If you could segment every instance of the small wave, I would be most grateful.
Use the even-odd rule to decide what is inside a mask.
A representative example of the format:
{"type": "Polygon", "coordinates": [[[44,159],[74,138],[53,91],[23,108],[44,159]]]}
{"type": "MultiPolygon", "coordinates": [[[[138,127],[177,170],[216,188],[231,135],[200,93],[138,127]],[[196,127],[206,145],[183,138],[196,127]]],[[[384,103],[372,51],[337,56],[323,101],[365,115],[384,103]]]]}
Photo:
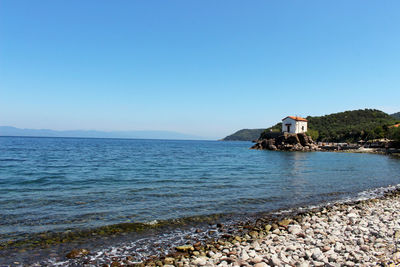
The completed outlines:
{"type": "Polygon", "coordinates": [[[339,192],[331,192],[318,194],[318,196],[323,196],[321,197],[328,196],[326,197],[338,196],[346,194],[346,192],[342,192],[338,191],[339,192]]]}
{"type": "Polygon", "coordinates": [[[157,220],[155,220],[148,222],[144,223],[144,224],[149,225],[155,225],[159,223],[157,220]]]}
{"type": "Polygon", "coordinates": [[[382,187],[371,189],[365,190],[358,193],[354,196],[349,196],[344,192],[334,192],[330,193],[320,194],[317,196],[330,196],[345,195],[347,196],[336,200],[327,202],[323,202],[316,204],[310,204],[302,206],[291,208],[283,209],[273,212],[273,214],[284,214],[291,213],[295,211],[305,211],[313,209],[331,205],[349,203],[353,202],[360,201],[382,197],[387,193],[400,189],[400,184],[395,185],[390,185],[386,187],[382,187]]]}
{"type": "Polygon", "coordinates": [[[149,197],[160,198],[174,198],[181,197],[186,194],[184,194],[177,192],[167,192],[163,193],[162,192],[158,193],[146,193],[145,195],[149,197]]]}
{"type": "Polygon", "coordinates": [[[9,158],[0,158],[0,162],[22,162],[26,161],[25,159],[9,158]]]}
{"type": "Polygon", "coordinates": [[[28,180],[17,181],[16,184],[24,185],[37,184],[43,184],[49,182],[50,182],[51,178],[52,177],[40,177],[40,178],[28,180]]]}
{"type": "MultiPolygon", "coordinates": [[[[54,182],[57,178],[57,183],[60,183],[61,185],[61,179],[65,178],[65,176],[60,174],[45,174],[45,176],[42,176],[38,178],[33,179],[17,180],[13,181],[12,184],[23,185],[41,184],[45,184],[54,183],[54,182]]],[[[31,174],[28,174],[28,176],[31,176],[31,174]]]]}
{"type": "Polygon", "coordinates": [[[364,200],[374,198],[381,197],[385,194],[391,191],[393,191],[400,188],[400,184],[396,184],[398,185],[390,185],[386,187],[381,187],[373,189],[371,189],[360,192],[354,200],[364,200]]]}

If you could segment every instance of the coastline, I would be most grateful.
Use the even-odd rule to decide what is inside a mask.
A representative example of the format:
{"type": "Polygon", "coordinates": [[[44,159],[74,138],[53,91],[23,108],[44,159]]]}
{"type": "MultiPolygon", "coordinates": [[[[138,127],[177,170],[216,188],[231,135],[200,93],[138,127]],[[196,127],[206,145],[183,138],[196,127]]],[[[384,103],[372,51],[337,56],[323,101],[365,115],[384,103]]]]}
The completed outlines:
{"type": "MultiPolygon", "coordinates": [[[[389,187],[382,195],[368,199],[356,200],[344,200],[333,203],[326,203],[316,207],[301,208],[270,213],[232,224],[224,224],[210,225],[208,231],[220,233],[213,238],[199,240],[192,238],[181,239],[181,244],[163,255],[161,253],[146,257],[143,261],[125,253],[117,246],[101,252],[91,253],[83,247],[78,247],[70,252],[71,259],[56,262],[48,261],[49,265],[68,266],[79,266],[87,264],[91,266],[242,266],[298,266],[392,266],[391,263],[400,263],[400,255],[397,251],[400,235],[400,187],[389,187]]],[[[155,241],[147,246],[156,246],[155,241]]]]}
{"type": "Polygon", "coordinates": [[[400,225],[400,190],[398,188],[384,194],[384,196],[370,199],[322,206],[308,211],[294,213],[290,215],[276,218],[261,218],[253,225],[243,225],[242,235],[228,236],[207,244],[196,244],[178,248],[178,252],[163,258],[149,260],[136,266],[189,266],[341,266],[394,266],[400,263],[400,225]]]}
{"type": "MultiPolygon", "coordinates": [[[[74,150],[72,166],[66,160],[65,153],[57,154],[58,164],[40,164],[38,170],[32,170],[30,176],[25,177],[24,166],[36,166],[33,160],[8,155],[4,164],[9,167],[4,177],[13,171],[21,174],[19,179],[4,180],[2,191],[7,194],[3,198],[2,245],[7,244],[4,250],[0,248],[0,266],[11,265],[71,266],[81,266],[90,262],[95,266],[125,261],[128,257],[133,264],[151,258],[159,258],[174,252],[175,247],[189,243],[193,245],[199,242],[204,245],[231,236],[240,236],[259,219],[268,221],[275,217],[288,216],[298,210],[325,203],[358,198],[362,194],[372,198],[375,194],[369,191],[398,183],[399,161],[378,155],[350,155],[330,153],[278,153],[248,150],[248,143],[231,144],[215,143],[211,144],[178,142],[171,145],[165,142],[168,151],[179,149],[176,157],[165,157],[175,163],[161,164],[159,157],[146,157],[154,164],[132,165],[132,161],[120,161],[117,156],[107,160],[98,171],[94,172],[88,177],[84,174],[99,164],[89,162],[80,172],[82,159],[79,150],[74,150]],[[21,202],[15,191],[26,188],[23,195],[34,194],[36,189],[43,196],[29,206],[32,217],[12,217],[7,214],[24,214],[14,207],[21,202]],[[75,249],[83,249],[81,258],[69,259],[65,256],[75,249]],[[101,205],[111,211],[115,208],[121,208],[116,217],[113,213],[99,213],[101,205]],[[47,173],[40,172],[50,168],[53,173],[64,173],[52,179],[47,173]],[[42,211],[51,210],[55,211],[50,218],[42,217],[42,211]],[[103,174],[113,166],[112,179],[103,174]],[[152,212],[154,216],[143,216],[142,210],[152,212]],[[194,159],[187,160],[181,155],[195,155],[194,159]],[[118,170],[127,166],[131,166],[121,175],[118,170]],[[159,169],[159,177],[148,176],[159,169]],[[136,180],[135,173],[141,173],[140,178],[136,180]],[[154,209],[150,203],[160,203],[154,209]],[[63,211],[65,218],[57,217],[63,211]],[[80,194],[82,190],[91,194],[80,194]],[[21,159],[26,159],[25,163],[21,164],[21,159]],[[139,214],[135,219],[131,214],[139,214]],[[94,174],[100,178],[93,179],[94,174]],[[71,199],[71,195],[78,196],[71,199]],[[128,203],[130,208],[125,208],[128,203]]],[[[115,152],[123,152],[128,144],[112,141],[111,146],[117,145],[115,152]]],[[[151,143],[152,150],[146,149],[147,155],[158,155],[159,145],[151,143]]],[[[69,139],[62,143],[62,147],[74,149],[76,142],[69,139]]],[[[86,146],[95,148],[98,142],[84,140],[86,146]]],[[[33,145],[48,143],[41,140],[27,140],[33,145]]],[[[138,142],[132,141],[130,146],[134,152],[138,142]]],[[[140,151],[133,155],[142,156],[140,151]]]]}

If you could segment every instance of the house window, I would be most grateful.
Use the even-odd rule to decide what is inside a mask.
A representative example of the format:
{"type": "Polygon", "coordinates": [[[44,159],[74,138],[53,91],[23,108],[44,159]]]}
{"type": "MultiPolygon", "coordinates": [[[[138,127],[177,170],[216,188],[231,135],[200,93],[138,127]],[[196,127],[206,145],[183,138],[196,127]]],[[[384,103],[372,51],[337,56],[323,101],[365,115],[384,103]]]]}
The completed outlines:
{"type": "Polygon", "coordinates": [[[304,131],[304,126],[302,126],[302,131],[304,131]]]}

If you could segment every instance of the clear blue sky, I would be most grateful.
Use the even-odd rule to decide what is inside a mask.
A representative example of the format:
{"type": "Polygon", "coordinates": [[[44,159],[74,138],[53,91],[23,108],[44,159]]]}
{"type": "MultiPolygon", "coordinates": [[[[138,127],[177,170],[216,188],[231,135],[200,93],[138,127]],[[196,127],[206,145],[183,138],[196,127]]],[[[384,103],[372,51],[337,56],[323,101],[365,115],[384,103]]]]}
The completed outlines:
{"type": "Polygon", "coordinates": [[[287,115],[320,115],[360,108],[377,108],[389,113],[400,111],[400,1],[224,1],[207,0],[197,1],[107,1],[96,0],[40,1],[0,0],[0,124],[24,128],[120,130],[170,130],[217,139],[242,128],[261,128],[271,126],[287,115]]]}

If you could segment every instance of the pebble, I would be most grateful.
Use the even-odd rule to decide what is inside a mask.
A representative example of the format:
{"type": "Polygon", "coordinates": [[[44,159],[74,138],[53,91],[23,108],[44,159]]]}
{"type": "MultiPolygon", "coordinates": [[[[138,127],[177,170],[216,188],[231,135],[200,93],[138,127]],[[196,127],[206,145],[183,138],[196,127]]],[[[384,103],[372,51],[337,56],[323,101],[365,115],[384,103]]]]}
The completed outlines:
{"type": "Polygon", "coordinates": [[[296,235],[302,232],[302,230],[301,226],[297,225],[291,225],[288,229],[289,233],[294,234],[292,235],[296,235]]]}
{"type": "Polygon", "coordinates": [[[245,252],[247,251],[243,249],[241,254],[240,257],[241,259],[245,261],[249,259],[249,256],[247,252],[245,252]]]}
{"type": "Polygon", "coordinates": [[[207,263],[208,258],[201,256],[197,258],[192,261],[192,264],[200,266],[204,266],[208,264],[207,263]]]}
{"type": "Polygon", "coordinates": [[[277,255],[273,255],[270,260],[270,264],[273,266],[278,266],[282,265],[281,261],[278,257],[277,255]]]}
{"type": "MultiPolygon", "coordinates": [[[[393,244],[400,238],[400,230],[398,226],[400,222],[400,197],[396,196],[383,200],[367,202],[356,207],[356,204],[342,205],[304,216],[299,226],[296,221],[288,220],[280,221],[279,225],[269,224],[262,227],[268,232],[272,229],[272,233],[265,235],[258,235],[258,239],[254,240],[256,234],[251,231],[252,241],[244,241],[237,246],[231,245],[240,251],[240,261],[226,265],[218,266],[253,266],[257,267],[278,266],[294,266],[298,267],[321,266],[335,267],[342,266],[375,266],[384,262],[400,261],[400,252],[396,252],[396,248],[393,244]],[[381,212],[386,209],[391,212],[381,212]]],[[[224,253],[223,257],[230,254],[224,253]]]]}

